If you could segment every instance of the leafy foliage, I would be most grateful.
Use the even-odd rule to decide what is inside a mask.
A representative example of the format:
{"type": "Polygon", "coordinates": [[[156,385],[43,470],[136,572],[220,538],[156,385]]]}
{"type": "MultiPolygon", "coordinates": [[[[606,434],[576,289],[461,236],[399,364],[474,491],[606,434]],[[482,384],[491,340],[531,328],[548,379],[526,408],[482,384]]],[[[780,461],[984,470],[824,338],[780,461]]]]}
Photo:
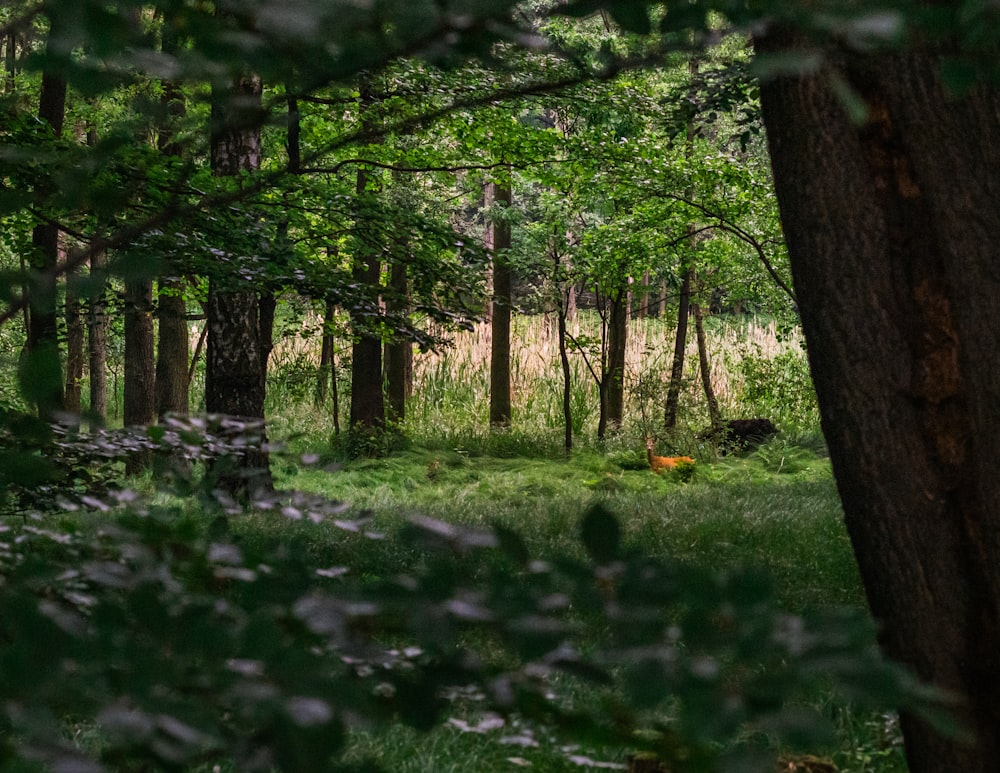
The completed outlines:
{"type": "MultiPolygon", "coordinates": [[[[533,557],[514,530],[477,531],[425,518],[413,519],[409,538],[425,558],[403,576],[365,580],[363,566],[328,566],[299,539],[255,540],[219,511],[196,514],[179,505],[133,505],[112,514],[5,525],[0,532],[0,616],[5,621],[0,646],[3,760],[35,760],[55,769],[175,769],[224,760],[241,770],[335,771],[351,724],[403,722],[423,730],[445,720],[455,695],[476,695],[476,709],[518,719],[579,743],[650,750],[682,770],[714,770],[726,756],[749,765],[773,755],[776,743],[813,748],[829,739],[827,720],[798,702],[812,684],[823,684],[853,699],[882,704],[918,695],[904,676],[880,659],[864,618],[845,612],[795,616],[778,609],[768,577],[754,570],[709,570],[646,555],[622,543],[617,519],[607,510],[592,510],[581,522],[581,536],[591,558],[533,557]],[[67,721],[97,729],[93,746],[81,747],[67,741],[67,721]],[[580,704],[578,684],[600,699],[580,704]]],[[[369,539],[364,521],[347,520],[337,504],[292,495],[265,505],[316,530],[342,529],[346,539],[369,539]]]]}

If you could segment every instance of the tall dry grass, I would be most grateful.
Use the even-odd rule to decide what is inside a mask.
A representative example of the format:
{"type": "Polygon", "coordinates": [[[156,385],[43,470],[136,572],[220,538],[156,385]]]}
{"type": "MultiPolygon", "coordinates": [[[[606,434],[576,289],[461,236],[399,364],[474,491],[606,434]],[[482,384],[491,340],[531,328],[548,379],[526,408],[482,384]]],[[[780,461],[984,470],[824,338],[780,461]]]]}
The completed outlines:
{"type": "MultiPolygon", "coordinates": [[[[453,336],[451,346],[414,355],[413,394],[407,408],[406,433],[418,443],[460,447],[491,436],[491,444],[510,442],[512,454],[532,445],[555,449],[561,445],[563,432],[562,385],[556,324],[551,315],[516,316],[511,336],[512,428],[506,435],[488,432],[490,329],[485,323],[453,336]]],[[[725,418],[768,416],[789,435],[818,434],[818,415],[799,336],[783,334],[772,321],[748,317],[708,317],[706,324],[712,384],[725,418]]],[[[608,444],[632,447],[638,437],[659,432],[672,363],[675,330],[671,320],[640,318],[630,321],[626,360],[626,420],[620,432],[608,444]]],[[[272,356],[271,390],[275,407],[281,413],[306,400],[318,360],[318,339],[294,336],[283,341],[272,356]]],[[[693,331],[687,345],[680,408],[680,426],[671,441],[678,450],[695,450],[698,433],[709,425],[693,331]]],[[[571,351],[571,400],[576,443],[585,446],[594,444],[598,417],[598,388],[583,352],[571,351]]],[[[587,354],[594,369],[599,369],[600,324],[596,313],[581,311],[569,327],[573,339],[589,344],[587,354]]],[[[348,369],[341,367],[342,411],[350,388],[348,369]]],[[[318,417],[311,411],[305,431],[315,430],[318,417]]],[[[342,343],[344,358],[350,350],[342,343]]]]}

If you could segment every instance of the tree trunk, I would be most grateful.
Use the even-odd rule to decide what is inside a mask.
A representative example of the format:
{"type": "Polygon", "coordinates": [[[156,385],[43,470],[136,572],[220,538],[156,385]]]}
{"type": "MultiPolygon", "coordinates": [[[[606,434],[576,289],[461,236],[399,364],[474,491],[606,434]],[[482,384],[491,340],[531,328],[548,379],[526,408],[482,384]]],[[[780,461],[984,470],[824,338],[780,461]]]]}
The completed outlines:
{"type": "Polygon", "coordinates": [[[631,294],[623,288],[611,297],[608,324],[608,365],[607,414],[608,428],[614,431],[621,427],[624,416],[624,384],[628,326],[631,294]]]}
{"type": "Polygon", "coordinates": [[[573,434],[571,390],[571,371],[567,345],[567,320],[568,298],[573,294],[573,289],[570,285],[563,296],[567,299],[567,303],[561,303],[557,311],[558,341],[561,367],[563,380],[562,403],[564,426],[564,446],[567,456],[571,455],[573,444],[573,434]]]}
{"type": "MultiPolygon", "coordinates": [[[[374,243],[377,238],[362,212],[358,214],[355,225],[353,277],[356,284],[367,289],[371,293],[372,299],[368,309],[360,308],[352,310],[351,317],[355,332],[355,339],[352,348],[349,431],[360,436],[383,433],[385,427],[385,406],[383,386],[382,340],[366,330],[366,317],[379,314],[377,297],[381,286],[381,264],[378,245],[374,243]]],[[[361,75],[359,87],[359,98],[362,124],[367,120],[365,114],[373,99],[370,82],[367,76],[361,75]]],[[[356,192],[359,203],[367,194],[369,177],[365,169],[359,167],[356,180],[356,192]]]]}
{"type": "MultiPolygon", "coordinates": [[[[351,393],[349,427],[351,432],[363,434],[383,432],[385,425],[385,408],[383,388],[382,343],[379,337],[366,331],[365,309],[352,310],[351,316],[355,331],[355,339],[352,345],[351,380],[351,393]]],[[[358,222],[358,228],[362,231],[356,241],[358,253],[355,258],[353,277],[357,284],[368,289],[373,295],[377,295],[381,280],[381,264],[374,249],[365,243],[365,224],[358,222]]],[[[366,174],[359,170],[357,184],[359,195],[364,192],[366,184],[366,174]]],[[[366,314],[377,314],[377,303],[372,303],[366,314]]]]}
{"type": "Polygon", "coordinates": [[[189,335],[186,304],[183,293],[183,280],[163,277],[159,282],[158,323],[158,342],[155,372],[155,409],[157,417],[161,419],[168,414],[188,415],[189,407],[189,385],[188,376],[189,354],[189,335]]]}
{"type": "Polygon", "coordinates": [[[69,276],[67,281],[65,305],[66,343],[66,377],[64,405],[67,412],[77,416],[81,413],[82,393],[82,383],[85,361],[85,330],[81,310],[80,298],[76,290],[76,276],[69,276]]]}
{"type": "MultiPolygon", "coordinates": [[[[405,421],[405,406],[412,389],[413,344],[408,338],[386,342],[384,356],[387,406],[388,418],[399,426],[405,421]]],[[[390,298],[387,302],[387,311],[404,314],[409,311],[407,267],[405,263],[397,262],[392,265],[390,279],[390,298]]]]}
{"type": "MultiPolygon", "coordinates": [[[[205,400],[207,413],[236,417],[255,427],[242,440],[248,444],[240,456],[223,460],[213,466],[219,476],[218,485],[223,491],[241,501],[246,501],[256,492],[273,488],[263,424],[265,395],[265,360],[260,325],[258,295],[254,288],[235,290],[236,280],[231,277],[211,277],[209,284],[207,311],[207,349],[205,400]]],[[[261,101],[261,80],[255,75],[243,74],[227,89],[213,91],[212,112],[211,160],[214,174],[221,176],[235,176],[244,171],[259,170],[261,158],[261,133],[257,122],[261,101]]]]}
{"type": "MultiPolygon", "coordinates": [[[[51,418],[64,408],[63,380],[58,339],[57,296],[56,268],[59,256],[59,239],[58,228],[54,223],[40,222],[32,229],[32,251],[29,261],[31,272],[29,287],[29,320],[25,354],[22,363],[22,384],[28,397],[35,405],[41,418],[51,418]]],[[[46,71],[42,76],[38,116],[40,122],[47,124],[56,139],[61,135],[65,118],[66,81],[59,75],[46,71]]],[[[50,182],[42,182],[37,192],[42,196],[52,193],[50,182]]]]}
{"type": "Polygon", "coordinates": [[[315,396],[315,404],[319,407],[326,403],[329,391],[329,385],[332,379],[335,387],[335,339],[333,331],[333,321],[336,308],[334,302],[327,300],[325,304],[321,344],[320,362],[317,376],[315,396]]]}
{"type": "MultiPolygon", "coordinates": [[[[493,291],[491,309],[490,405],[489,412],[490,426],[496,428],[510,427],[512,417],[510,345],[512,294],[511,270],[507,253],[511,245],[511,231],[509,222],[495,218],[488,226],[487,237],[487,248],[492,255],[493,277],[493,291]]],[[[490,182],[487,187],[486,200],[487,207],[496,206],[504,210],[511,206],[511,191],[509,183],[490,182]]]]}
{"type": "Polygon", "coordinates": [[[683,275],[679,298],[679,308],[671,375],[665,407],[664,420],[664,430],[669,431],[676,427],[679,404],[680,392],[682,385],[689,313],[691,277],[692,269],[686,268],[683,275]]]}
{"type": "MultiPolygon", "coordinates": [[[[155,379],[156,416],[161,419],[168,414],[188,415],[190,401],[188,372],[189,362],[189,333],[186,302],[184,296],[185,283],[179,276],[162,276],[158,283],[158,340],[155,379]]],[[[182,151],[175,141],[175,128],[173,121],[186,115],[186,104],[179,84],[168,79],[162,82],[161,106],[167,118],[158,129],[157,148],[166,156],[180,156],[182,151]]],[[[179,47],[175,32],[169,24],[163,30],[162,50],[166,54],[175,56],[179,47]]]]}
{"type": "Polygon", "coordinates": [[[89,412],[91,428],[96,429],[105,425],[107,414],[107,360],[105,298],[104,253],[99,251],[93,254],[90,261],[91,282],[101,289],[94,289],[90,300],[87,318],[89,387],[89,412]]]}
{"type": "Polygon", "coordinates": [[[693,302],[690,306],[695,322],[696,337],[699,360],[701,379],[709,413],[711,427],[713,431],[718,430],[722,424],[722,420],[717,398],[714,391],[711,378],[711,365],[708,354],[707,343],[704,325],[704,312],[702,306],[698,303],[693,302]]]}
{"type": "MultiPolygon", "coordinates": [[[[152,312],[152,280],[148,278],[126,280],[124,298],[124,365],[123,422],[126,427],[147,426],[155,421],[155,373],[152,312]]],[[[137,474],[148,465],[149,455],[141,452],[134,452],[129,455],[126,465],[126,473],[132,475],[137,474]]]]}
{"type": "MultiPolygon", "coordinates": [[[[959,698],[959,717],[977,738],[971,746],[942,735],[913,715],[904,713],[902,724],[911,773],[1000,770],[1000,446],[1000,330],[996,317],[1000,286],[995,245],[1000,244],[1000,120],[1000,95],[995,85],[979,85],[963,98],[949,96],[938,79],[943,57],[917,50],[900,56],[831,53],[826,68],[808,76],[775,78],[762,86],[762,101],[779,201],[825,433],[850,535],[873,614],[881,623],[884,649],[926,680],[959,698]],[[835,76],[868,104],[867,121],[853,125],[834,90],[835,76]]],[[[778,28],[756,42],[761,53],[795,51],[801,42],[778,28]]]]}

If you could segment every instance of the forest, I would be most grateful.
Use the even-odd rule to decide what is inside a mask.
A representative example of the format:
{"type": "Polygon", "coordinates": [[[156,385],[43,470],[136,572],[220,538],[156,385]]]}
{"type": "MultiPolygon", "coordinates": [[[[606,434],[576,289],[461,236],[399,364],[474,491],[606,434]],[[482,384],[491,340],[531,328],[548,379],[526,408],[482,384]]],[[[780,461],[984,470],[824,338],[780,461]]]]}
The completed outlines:
{"type": "Polygon", "coordinates": [[[1000,769],[1000,414],[996,185],[1000,161],[1000,18],[989,0],[855,4],[725,0],[164,0],[11,0],[0,4],[0,763],[2,771],[247,771],[508,770],[985,772],[1000,769]]]}

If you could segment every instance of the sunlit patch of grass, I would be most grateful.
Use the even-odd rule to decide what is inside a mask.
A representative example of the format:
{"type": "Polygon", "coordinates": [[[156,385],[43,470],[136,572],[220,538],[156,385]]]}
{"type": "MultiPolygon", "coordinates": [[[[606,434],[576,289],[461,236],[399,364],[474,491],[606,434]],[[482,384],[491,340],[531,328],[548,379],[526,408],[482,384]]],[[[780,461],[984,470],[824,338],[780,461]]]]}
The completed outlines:
{"type": "Polygon", "coordinates": [[[776,574],[782,598],[795,607],[832,603],[861,604],[858,579],[827,460],[804,451],[793,466],[759,454],[698,464],[689,483],[676,476],[659,476],[646,469],[627,469],[594,452],[567,460],[477,457],[458,452],[414,448],[388,458],[356,461],[336,470],[303,469],[280,479],[280,485],[316,492],[349,503],[354,513],[371,511],[375,528],[391,534],[404,526],[407,516],[417,514],[481,528],[499,524],[518,530],[538,555],[579,551],[577,521],[591,503],[602,501],[621,521],[627,539],[651,554],[731,566],[749,564],[768,566],[776,574]]]}

